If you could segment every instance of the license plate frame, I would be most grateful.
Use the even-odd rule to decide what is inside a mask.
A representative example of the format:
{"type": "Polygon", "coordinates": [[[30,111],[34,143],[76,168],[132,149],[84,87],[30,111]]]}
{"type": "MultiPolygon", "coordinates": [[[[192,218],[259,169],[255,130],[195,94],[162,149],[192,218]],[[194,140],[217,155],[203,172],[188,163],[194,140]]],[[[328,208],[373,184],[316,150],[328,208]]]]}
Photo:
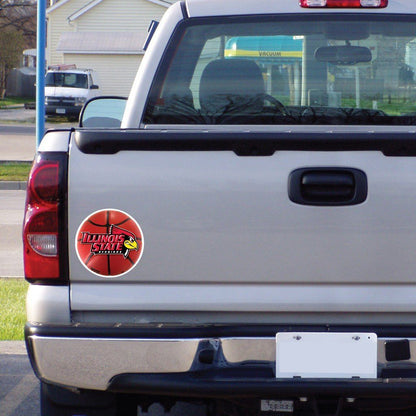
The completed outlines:
{"type": "Polygon", "coordinates": [[[370,379],[377,379],[377,335],[373,333],[363,333],[297,332],[284,332],[276,334],[276,378],[306,378],[319,379],[323,378],[370,379]]]}

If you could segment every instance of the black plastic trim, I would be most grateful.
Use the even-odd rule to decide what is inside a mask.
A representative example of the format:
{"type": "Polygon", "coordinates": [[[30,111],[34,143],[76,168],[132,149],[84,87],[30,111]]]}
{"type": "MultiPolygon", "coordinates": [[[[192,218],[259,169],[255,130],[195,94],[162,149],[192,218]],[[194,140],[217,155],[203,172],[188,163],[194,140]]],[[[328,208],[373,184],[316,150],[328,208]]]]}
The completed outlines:
{"type": "Polygon", "coordinates": [[[143,46],[143,50],[146,51],[150,43],[151,39],[152,39],[157,28],[159,24],[159,22],[153,19],[150,24],[148,29],[148,33],[143,46]]]}
{"type": "Polygon", "coordinates": [[[123,338],[140,339],[179,339],[234,337],[274,337],[279,332],[362,332],[366,333],[371,332],[376,333],[378,337],[389,338],[416,338],[416,326],[378,325],[336,325],[332,326],[326,325],[232,325],[178,326],[169,325],[163,326],[159,324],[149,325],[142,325],[93,326],[89,324],[73,324],[65,326],[59,325],[47,325],[27,323],[25,330],[25,338],[32,336],[50,337],[93,338],[110,338],[119,339],[123,338]]]}
{"type": "Polygon", "coordinates": [[[165,374],[121,374],[112,379],[107,390],[111,392],[122,393],[159,394],[157,395],[215,398],[234,398],[243,397],[248,398],[281,397],[282,395],[307,397],[313,395],[317,395],[349,397],[403,397],[416,394],[416,380],[405,379],[395,380],[384,379],[370,380],[356,380],[342,381],[334,379],[322,381],[303,379],[278,380],[271,375],[261,374],[253,377],[252,368],[248,368],[207,370],[201,372],[165,374]]]}
{"type": "Polygon", "coordinates": [[[295,203],[303,205],[322,206],[343,206],[356,205],[362,203],[367,199],[368,187],[366,174],[362,171],[354,168],[342,167],[309,167],[297,169],[289,174],[288,187],[288,192],[290,200],[295,203]]]}
{"type": "Polygon", "coordinates": [[[185,19],[189,19],[189,14],[187,8],[186,3],[185,1],[181,1],[180,4],[184,20],[185,19]]]}
{"type": "MultiPolygon", "coordinates": [[[[391,362],[405,360],[410,360],[411,356],[410,344],[408,339],[397,340],[389,341],[385,343],[385,356],[387,361],[391,362]]],[[[416,371],[416,368],[412,370],[416,371]]]]}
{"type": "Polygon", "coordinates": [[[85,154],[115,154],[121,151],[232,151],[241,156],[267,156],[279,151],[380,151],[386,156],[416,156],[416,134],[409,132],[392,133],[388,132],[373,133],[359,132],[342,133],[334,132],[323,133],[271,132],[204,132],[200,130],[194,131],[176,131],[172,129],[168,132],[143,130],[121,130],[111,131],[95,129],[83,130],[75,129],[75,141],[79,149],[85,154]]]}

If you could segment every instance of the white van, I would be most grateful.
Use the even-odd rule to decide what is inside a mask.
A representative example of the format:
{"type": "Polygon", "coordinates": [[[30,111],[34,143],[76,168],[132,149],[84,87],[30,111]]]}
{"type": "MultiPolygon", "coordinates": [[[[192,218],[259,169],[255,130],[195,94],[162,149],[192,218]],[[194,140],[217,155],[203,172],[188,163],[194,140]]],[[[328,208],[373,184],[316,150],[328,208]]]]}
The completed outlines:
{"type": "Polygon", "coordinates": [[[77,69],[74,65],[53,67],[48,70],[45,81],[45,111],[47,116],[58,115],[66,116],[69,119],[77,119],[84,103],[99,94],[99,85],[97,73],[93,70],[89,69],[77,69]]]}

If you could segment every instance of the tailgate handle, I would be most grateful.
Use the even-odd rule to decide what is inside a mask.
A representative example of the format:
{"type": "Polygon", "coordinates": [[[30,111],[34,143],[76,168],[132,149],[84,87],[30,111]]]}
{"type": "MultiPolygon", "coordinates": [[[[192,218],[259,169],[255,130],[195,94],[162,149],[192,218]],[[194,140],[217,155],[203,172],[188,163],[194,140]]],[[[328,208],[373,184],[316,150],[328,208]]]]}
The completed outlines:
{"type": "Polygon", "coordinates": [[[304,168],[293,171],[289,176],[289,197],[292,202],[304,205],[331,206],[354,205],[359,204],[365,201],[367,197],[367,179],[366,175],[363,171],[352,168],[317,168],[304,168]]]}

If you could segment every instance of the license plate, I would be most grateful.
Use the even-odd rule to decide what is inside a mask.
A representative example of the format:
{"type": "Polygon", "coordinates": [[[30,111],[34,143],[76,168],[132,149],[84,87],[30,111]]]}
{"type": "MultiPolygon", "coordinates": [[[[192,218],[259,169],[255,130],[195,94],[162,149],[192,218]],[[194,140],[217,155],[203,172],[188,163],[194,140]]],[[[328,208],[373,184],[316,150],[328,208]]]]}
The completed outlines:
{"type": "Polygon", "coordinates": [[[287,333],[277,333],[276,338],[276,378],[282,378],[377,378],[377,335],[373,333],[319,333],[289,332],[287,333]]]}
{"type": "Polygon", "coordinates": [[[261,400],[261,412],[276,412],[289,413],[293,413],[294,409],[294,402],[291,400],[261,400]]]}
{"type": "Polygon", "coordinates": [[[61,108],[57,108],[56,111],[57,114],[64,114],[66,113],[66,109],[61,108]]]}

